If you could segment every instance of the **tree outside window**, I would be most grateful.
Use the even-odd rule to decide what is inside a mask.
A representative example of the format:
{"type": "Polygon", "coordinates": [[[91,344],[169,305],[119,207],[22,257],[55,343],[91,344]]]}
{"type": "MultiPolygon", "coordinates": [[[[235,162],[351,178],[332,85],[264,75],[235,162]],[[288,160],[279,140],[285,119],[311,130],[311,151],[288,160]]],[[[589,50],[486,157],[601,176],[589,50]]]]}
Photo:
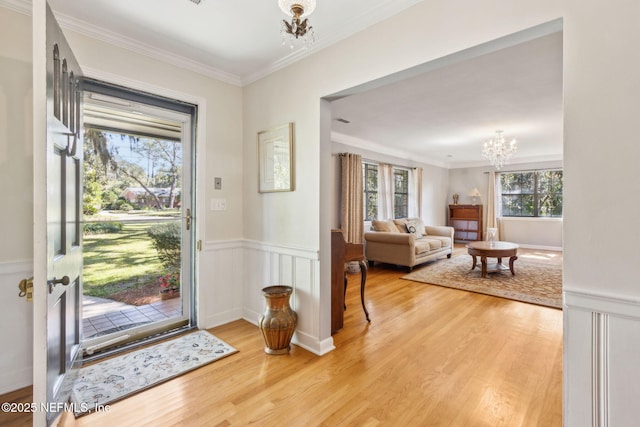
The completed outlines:
{"type": "MultiPolygon", "coordinates": [[[[364,193],[364,209],[365,221],[377,220],[379,195],[378,190],[378,165],[369,163],[363,163],[364,193]]],[[[408,214],[409,186],[409,171],[405,169],[394,168],[394,218],[406,218],[408,214]]]]}
{"type": "Polygon", "coordinates": [[[366,163],[363,164],[364,184],[364,206],[365,220],[370,221],[377,218],[378,204],[378,170],[377,165],[366,163]]]}
{"type": "Polygon", "coordinates": [[[409,174],[408,170],[402,169],[394,169],[394,218],[406,218],[408,214],[409,185],[408,184],[409,174]]]}
{"type": "Polygon", "coordinates": [[[501,184],[502,216],[519,217],[562,217],[563,193],[563,172],[559,170],[544,170],[540,171],[500,173],[501,184]]]}

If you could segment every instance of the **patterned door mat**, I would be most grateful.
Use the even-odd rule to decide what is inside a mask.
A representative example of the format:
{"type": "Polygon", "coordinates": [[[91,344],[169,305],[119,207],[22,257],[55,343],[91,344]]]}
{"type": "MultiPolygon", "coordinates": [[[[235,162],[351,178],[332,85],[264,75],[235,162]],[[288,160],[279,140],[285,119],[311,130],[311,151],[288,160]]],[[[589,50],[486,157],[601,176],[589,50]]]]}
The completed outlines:
{"type": "Polygon", "coordinates": [[[238,350],[206,331],[198,331],[177,338],[90,365],[80,369],[72,391],[71,400],[76,410],[85,412],[76,412],[76,416],[86,414],[94,408],[111,403],[156,385],[207,364],[236,353],[238,350]]]}

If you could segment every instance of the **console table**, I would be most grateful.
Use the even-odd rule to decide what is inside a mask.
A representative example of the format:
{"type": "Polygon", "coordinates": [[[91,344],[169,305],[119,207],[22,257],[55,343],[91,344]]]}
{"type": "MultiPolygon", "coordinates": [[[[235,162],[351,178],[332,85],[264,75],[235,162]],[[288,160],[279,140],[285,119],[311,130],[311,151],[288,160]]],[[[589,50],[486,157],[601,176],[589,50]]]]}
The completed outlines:
{"type": "Polygon", "coordinates": [[[367,265],[365,261],[364,248],[364,244],[354,244],[345,242],[342,231],[333,229],[331,236],[331,266],[332,270],[331,279],[331,333],[333,334],[343,327],[344,315],[344,311],[346,308],[345,299],[347,283],[347,277],[345,269],[345,263],[356,261],[360,264],[361,278],[361,288],[360,290],[362,306],[367,322],[370,322],[369,314],[365,305],[364,296],[367,273],[367,265]]]}

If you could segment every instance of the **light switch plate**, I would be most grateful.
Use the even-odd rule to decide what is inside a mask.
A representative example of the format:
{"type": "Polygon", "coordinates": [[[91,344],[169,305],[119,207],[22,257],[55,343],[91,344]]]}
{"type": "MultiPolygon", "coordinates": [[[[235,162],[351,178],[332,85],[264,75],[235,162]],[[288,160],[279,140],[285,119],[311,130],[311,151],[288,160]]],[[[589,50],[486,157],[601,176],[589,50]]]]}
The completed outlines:
{"type": "Polygon", "coordinates": [[[214,180],[214,188],[217,190],[221,190],[222,188],[222,178],[220,177],[215,177],[214,180]]]}
{"type": "Polygon", "coordinates": [[[227,203],[226,199],[211,199],[211,210],[214,211],[226,211],[227,207],[227,203]]]}

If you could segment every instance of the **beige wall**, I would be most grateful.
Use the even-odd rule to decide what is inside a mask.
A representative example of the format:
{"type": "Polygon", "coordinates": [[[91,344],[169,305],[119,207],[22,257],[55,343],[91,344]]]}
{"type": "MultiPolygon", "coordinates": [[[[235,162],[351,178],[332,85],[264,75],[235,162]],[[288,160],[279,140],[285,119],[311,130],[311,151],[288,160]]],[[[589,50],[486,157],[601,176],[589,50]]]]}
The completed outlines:
{"type": "Polygon", "coordinates": [[[32,117],[31,37],[29,17],[0,8],[0,102],[0,198],[3,202],[3,207],[0,211],[0,302],[0,342],[7,351],[0,351],[0,394],[31,383],[32,356],[31,336],[33,311],[32,306],[23,298],[19,298],[17,286],[20,280],[31,275],[32,242],[33,192],[32,166],[33,162],[32,139],[32,117]]]}
{"type": "MultiPolygon", "coordinates": [[[[317,100],[322,97],[539,24],[562,18],[564,23],[564,169],[565,173],[564,288],[586,294],[603,293],[634,302],[640,297],[635,272],[638,232],[627,227],[629,221],[625,213],[639,209],[640,201],[630,196],[635,193],[635,172],[640,146],[634,142],[637,131],[633,120],[640,109],[640,87],[635,76],[640,75],[640,57],[633,54],[640,36],[637,20],[640,10],[638,3],[622,0],[603,2],[528,0],[513,2],[486,0],[471,2],[456,0],[445,2],[426,0],[404,12],[247,87],[245,91],[244,137],[247,172],[254,166],[254,134],[264,128],[287,120],[301,124],[296,135],[298,143],[305,146],[304,153],[316,153],[320,146],[321,159],[305,158],[301,178],[310,187],[303,194],[279,196],[276,204],[271,204],[246,185],[245,206],[252,214],[244,219],[247,235],[257,239],[274,239],[285,244],[320,243],[320,289],[317,301],[320,320],[328,320],[329,268],[329,230],[331,226],[331,191],[323,188],[329,181],[330,166],[329,131],[318,128],[318,123],[328,126],[331,109],[323,105],[319,111],[317,100]],[[287,223],[302,221],[308,226],[299,233],[279,233],[280,225],[267,219],[277,218],[287,223]],[[617,249],[610,252],[602,252],[603,244],[617,249]],[[624,202],[626,209],[610,209],[624,202]],[[263,221],[259,228],[250,224],[255,221],[263,221]],[[583,268],[606,264],[607,268],[583,268]],[[597,230],[608,229],[605,237],[597,230]],[[320,184],[320,201],[316,190],[320,184]]],[[[588,425],[594,405],[606,400],[602,389],[597,399],[590,399],[583,393],[584,379],[593,375],[579,363],[577,353],[570,352],[565,373],[565,420],[568,425],[588,425]]],[[[591,324],[576,317],[571,330],[576,338],[565,337],[567,349],[583,347],[591,324]]],[[[631,419],[632,406],[620,405],[611,419],[623,424],[631,419]]],[[[634,366],[616,351],[616,368],[634,366]]],[[[328,328],[322,326],[320,340],[328,336],[328,328]]],[[[620,385],[624,390],[634,390],[630,382],[620,385]]]]}
{"type": "MultiPolygon", "coordinates": [[[[0,353],[0,394],[31,383],[32,327],[32,305],[17,296],[18,280],[32,275],[33,241],[33,170],[31,17],[0,7],[0,178],[3,183],[0,187],[0,195],[6,207],[0,211],[0,285],[4,296],[0,301],[0,322],[14,326],[0,329],[0,341],[15,351],[0,353]]],[[[242,188],[243,184],[242,145],[242,88],[217,81],[193,72],[185,70],[67,31],[66,36],[86,74],[122,85],[172,96],[179,99],[200,104],[199,133],[197,152],[199,167],[198,195],[200,228],[198,238],[206,241],[242,239],[242,188]],[[226,198],[228,209],[222,213],[209,210],[209,200],[213,198],[226,198]],[[223,190],[213,190],[213,177],[223,177],[223,190]]],[[[237,301],[237,292],[218,282],[211,284],[207,273],[200,279],[207,284],[207,291],[201,300],[205,301],[208,293],[215,294],[218,301],[237,301]]],[[[224,309],[204,304],[199,307],[204,315],[213,316],[212,311],[224,309]]]]}
{"type": "MultiPolygon", "coordinates": [[[[623,396],[637,396],[640,373],[624,342],[639,342],[637,301],[640,296],[636,276],[637,243],[640,231],[629,227],[628,213],[640,210],[640,201],[636,195],[636,166],[640,153],[635,122],[640,106],[640,57],[635,54],[640,36],[640,3],[632,1],[526,0],[511,3],[503,0],[447,1],[426,0],[416,6],[289,67],[252,84],[242,90],[158,62],[76,36],[69,37],[81,63],[132,79],[207,98],[207,168],[207,177],[222,176],[230,185],[226,194],[230,208],[226,214],[206,213],[207,240],[241,237],[282,247],[301,248],[310,253],[319,250],[319,266],[311,262],[308,276],[320,279],[298,290],[304,301],[301,317],[309,327],[309,340],[329,341],[329,231],[331,227],[330,150],[330,111],[322,97],[560,17],[564,19],[564,160],[565,182],[564,267],[565,307],[565,425],[592,425],[592,416],[608,417],[610,425],[633,425],[639,409],[623,396]],[[296,192],[260,195],[257,191],[256,132],[287,122],[296,123],[296,192]],[[610,308],[617,301],[625,318],[612,316],[610,308]],[[592,388],[604,378],[615,382],[608,387],[592,388]],[[603,347],[608,333],[612,333],[611,349],[603,347]],[[606,352],[608,360],[597,358],[606,352]]],[[[13,21],[0,26],[3,40],[16,40],[13,21]]],[[[260,283],[252,283],[245,288],[245,300],[259,293],[260,283]]],[[[12,225],[28,233],[29,220],[25,218],[12,225]]],[[[18,33],[24,33],[24,19],[9,15],[9,21],[17,20],[18,33]]],[[[213,193],[207,188],[205,202],[213,193]]],[[[14,283],[1,284],[13,289],[14,283]]]]}

